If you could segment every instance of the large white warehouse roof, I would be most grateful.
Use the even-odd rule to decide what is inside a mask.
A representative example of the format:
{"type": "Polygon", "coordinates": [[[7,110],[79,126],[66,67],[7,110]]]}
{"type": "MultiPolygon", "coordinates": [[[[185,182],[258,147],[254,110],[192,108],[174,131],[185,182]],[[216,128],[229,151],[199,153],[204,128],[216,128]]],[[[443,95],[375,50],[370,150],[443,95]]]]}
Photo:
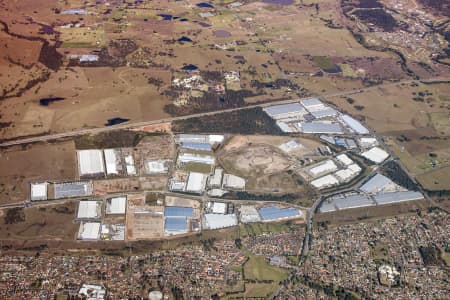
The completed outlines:
{"type": "Polygon", "coordinates": [[[358,134],[368,134],[369,132],[369,130],[360,123],[360,122],[353,118],[348,115],[343,115],[341,118],[345,124],[358,134]]]}
{"type": "Polygon", "coordinates": [[[336,165],[333,160],[326,160],[326,161],[319,164],[313,167],[309,170],[309,173],[314,177],[318,176],[318,175],[332,172],[338,169],[336,165]]]}
{"type": "Polygon", "coordinates": [[[322,189],[328,187],[334,186],[339,184],[339,180],[334,176],[330,174],[311,181],[311,185],[318,189],[322,189]]]}
{"type": "Polygon", "coordinates": [[[81,223],[79,229],[78,238],[84,240],[98,240],[100,236],[100,222],[84,222],[86,223],[81,223]]]}
{"type": "Polygon", "coordinates": [[[77,217],[79,219],[97,219],[101,217],[101,210],[102,202],[100,201],[80,201],[79,203],[77,217]]]}
{"type": "Polygon", "coordinates": [[[385,151],[382,149],[378,147],[374,147],[369,150],[362,153],[361,154],[361,155],[369,160],[374,162],[378,164],[386,160],[389,156],[389,154],[385,151]]]}
{"type": "Polygon", "coordinates": [[[209,214],[205,214],[205,227],[209,229],[217,229],[234,226],[237,225],[237,218],[235,214],[216,214],[213,213],[209,214]]]}
{"type": "Polygon", "coordinates": [[[127,197],[125,196],[121,196],[119,197],[115,197],[107,200],[106,207],[106,214],[125,214],[126,210],[127,201],[127,197]]]}
{"type": "Polygon", "coordinates": [[[33,201],[40,200],[45,200],[47,199],[47,195],[48,183],[46,182],[42,183],[32,183],[31,186],[31,195],[30,199],[33,201]]]}
{"type": "Polygon", "coordinates": [[[94,150],[80,150],[77,152],[78,158],[79,172],[80,176],[94,174],[104,173],[103,155],[101,150],[92,149],[94,150]]]}
{"type": "Polygon", "coordinates": [[[187,183],[186,188],[186,192],[197,193],[202,193],[205,189],[206,184],[207,176],[206,174],[194,172],[190,172],[189,174],[187,183]]]}

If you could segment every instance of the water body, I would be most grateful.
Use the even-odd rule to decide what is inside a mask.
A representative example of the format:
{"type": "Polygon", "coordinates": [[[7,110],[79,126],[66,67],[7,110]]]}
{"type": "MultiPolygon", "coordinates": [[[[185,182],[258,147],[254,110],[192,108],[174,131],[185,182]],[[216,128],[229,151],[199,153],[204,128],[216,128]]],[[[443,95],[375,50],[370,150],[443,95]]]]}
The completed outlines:
{"type": "Polygon", "coordinates": [[[182,18],[178,20],[181,22],[186,22],[189,20],[186,18],[182,18]]]}
{"type": "Polygon", "coordinates": [[[191,42],[192,44],[192,41],[189,37],[183,36],[177,40],[179,41],[177,42],[191,42]]]}
{"type": "Polygon", "coordinates": [[[198,3],[197,6],[203,8],[213,8],[215,7],[211,4],[206,2],[200,2],[202,3],[198,3]]]}
{"type": "Polygon", "coordinates": [[[109,119],[108,119],[106,124],[104,125],[106,126],[110,126],[119,124],[129,121],[129,119],[122,118],[118,117],[115,118],[109,119]]]}
{"type": "Polygon", "coordinates": [[[168,21],[172,20],[173,16],[169,14],[159,14],[157,15],[163,18],[163,20],[168,20],[168,21]]]}
{"type": "Polygon", "coordinates": [[[182,69],[183,70],[191,71],[199,69],[198,68],[197,66],[192,64],[187,64],[189,65],[185,65],[182,69]]]}
{"type": "Polygon", "coordinates": [[[48,98],[43,98],[39,100],[39,104],[43,106],[47,106],[53,102],[61,101],[65,99],[66,98],[60,97],[50,97],[48,98]]]}
{"type": "Polygon", "coordinates": [[[276,5],[280,5],[285,6],[293,4],[294,1],[292,0],[263,0],[262,2],[264,3],[276,5]]]}
{"type": "Polygon", "coordinates": [[[225,30],[216,30],[212,33],[214,33],[215,37],[223,38],[230,37],[231,35],[231,33],[225,30]]]}

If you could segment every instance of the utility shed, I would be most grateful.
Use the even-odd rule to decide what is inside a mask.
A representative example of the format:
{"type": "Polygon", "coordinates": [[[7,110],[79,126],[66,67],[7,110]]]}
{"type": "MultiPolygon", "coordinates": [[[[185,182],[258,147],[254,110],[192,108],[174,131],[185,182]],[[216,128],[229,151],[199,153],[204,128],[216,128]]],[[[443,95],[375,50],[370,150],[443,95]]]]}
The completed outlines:
{"type": "Polygon", "coordinates": [[[101,223],[99,222],[82,222],[80,225],[78,235],[78,239],[85,240],[98,240],[100,237],[100,233],[101,223]]]}
{"type": "Polygon", "coordinates": [[[79,171],[80,176],[104,174],[104,167],[103,154],[101,150],[93,149],[91,150],[81,150],[77,151],[79,171]]]}
{"type": "Polygon", "coordinates": [[[125,214],[126,210],[127,201],[127,197],[125,196],[119,196],[121,197],[116,197],[108,199],[107,198],[106,205],[106,214],[125,214]]]}
{"type": "Polygon", "coordinates": [[[31,186],[30,191],[31,189],[31,195],[30,197],[31,201],[47,200],[47,196],[48,184],[47,182],[42,182],[44,183],[32,183],[31,186]]]}
{"type": "Polygon", "coordinates": [[[102,202],[100,201],[91,201],[87,200],[89,201],[80,201],[79,204],[78,208],[77,217],[79,219],[97,219],[101,218],[102,202]]]}
{"type": "Polygon", "coordinates": [[[423,196],[420,192],[410,191],[399,191],[397,192],[392,192],[380,193],[374,196],[375,202],[379,205],[395,203],[406,201],[420,200],[425,198],[423,196]]]}
{"type": "Polygon", "coordinates": [[[361,154],[361,155],[369,160],[378,164],[381,163],[386,160],[389,156],[389,154],[385,151],[382,149],[378,147],[374,147],[369,150],[362,153],[361,154]]]}
{"type": "Polygon", "coordinates": [[[229,227],[238,225],[237,224],[237,218],[235,214],[218,214],[213,213],[209,214],[205,214],[204,216],[205,222],[205,227],[209,229],[217,229],[229,227]]]}

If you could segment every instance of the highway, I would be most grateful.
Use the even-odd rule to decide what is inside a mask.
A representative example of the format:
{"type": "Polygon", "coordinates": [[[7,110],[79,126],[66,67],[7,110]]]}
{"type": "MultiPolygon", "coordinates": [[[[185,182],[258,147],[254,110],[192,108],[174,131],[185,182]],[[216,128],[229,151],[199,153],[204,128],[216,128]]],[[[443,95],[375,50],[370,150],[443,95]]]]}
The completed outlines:
{"type": "MultiPolygon", "coordinates": [[[[237,111],[255,108],[259,107],[262,108],[274,105],[298,102],[300,100],[314,97],[310,95],[310,97],[290,99],[252,105],[235,108],[226,109],[187,115],[185,116],[173,117],[147,121],[135,122],[104,127],[84,129],[80,129],[64,132],[38,136],[29,137],[14,139],[2,142],[0,146],[4,148],[19,145],[42,142],[89,134],[94,134],[123,129],[130,129],[145,126],[153,125],[170,122],[200,117],[209,116],[217,114],[237,111]]],[[[415,83],[420,83],[420,80],[404,80],[406,81],[391,82],[383,84],[347,91],[325,94],[318,96],[325,99],[335,97],[346,96],[392,86],[415,83]]],[[[431,78],[424,81],[428,83],[450,80],[449,78],[431,78]]]]}

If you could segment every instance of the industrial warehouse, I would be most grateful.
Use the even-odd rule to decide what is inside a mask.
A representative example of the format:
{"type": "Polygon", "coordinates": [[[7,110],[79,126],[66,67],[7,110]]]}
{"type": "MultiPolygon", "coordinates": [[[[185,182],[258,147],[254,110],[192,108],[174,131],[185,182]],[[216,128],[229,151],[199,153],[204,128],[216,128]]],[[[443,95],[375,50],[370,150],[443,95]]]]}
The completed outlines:
{"type": "Polygon", "coordinates": [[[398,185],[387,177],[379,173],[377,173],[370,178],[356,191],[338,195],[331,197],[324,201],[319,208],[319,212],[332,212],[337,210],[341,210],[364,207],[377,206],[391,204],[396,204],[401,202],[419,200],[425,199],[422,193],[415,191],[410,191],[398,185]]]}
{"type": "Polygon", "coordinates": [[[300,206],[283,201],[266,201],[273,195],[292,195],[301,188],[308,188],[314,197],[320,197],[321,193],[328,195],[318,208],[318,213],[328,213],[356,208],[378,206],[425,199],[420,192],[407,190],[376,170],[392,159],[380,140],[361,122],[316,98],[312,98],[293,103],[266,107],[264,111],[286,135],[278,136],[207,134],[164,134],[146,137],[134,147],[92,148],[75,150],[77,177],[64,181],[39,181],[30,183],[30,204],[65,200],[76,201],[77,205],[74,221],[79,225],[76,239],[80,241],[123,241],[156,240],[197,234],[203,230],[220,230],[244,224],[293,221],[301,223],[305,221],[307,207],[300,206]],[[286,175],[296,178],[288,187],[286,175]],[[271,188],[270,183],[274,178],[279,180],[271,188]]]}

